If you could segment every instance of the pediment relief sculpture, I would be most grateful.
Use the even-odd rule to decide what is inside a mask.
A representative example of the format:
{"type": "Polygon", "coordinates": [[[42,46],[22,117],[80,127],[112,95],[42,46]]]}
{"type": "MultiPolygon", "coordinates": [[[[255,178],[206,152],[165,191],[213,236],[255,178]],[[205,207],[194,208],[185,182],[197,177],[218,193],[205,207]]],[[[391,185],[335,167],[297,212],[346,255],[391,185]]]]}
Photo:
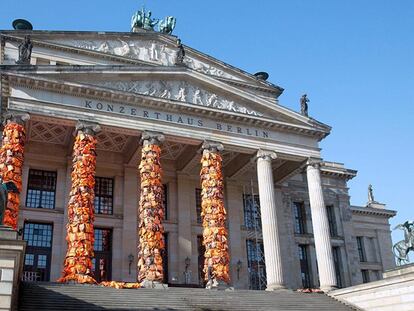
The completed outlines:
{"type": "Polygon", "coordinates": [[[238,104],[214,93],[201,89],[184,81],[162,81],[155,80],[151,81],[116,81],[94,82],[95,85],[106,87],[123,91],[156,97],[175,100],[201,106],[216,108],[233,112],[256,116],[263,116],[263,114],[244,106],[238,104]]]}
{"type": "Polygon", "coordinates": [[[117,56],[127,57],[139,60],[166,66],[173,66],[179,63],[183,63],[190,68],[203,73],[220,77],[239,80],[240,79],[221,70],[207,63],[187,55],[183,56],[183,60],[180,62],[180,46],[170,46],[154,40],[133,40],[125,41],[121,39],[115,39],[111,40],[56,40],[54,43],[62,44],[79,48],[116,55],[117,56]]]}

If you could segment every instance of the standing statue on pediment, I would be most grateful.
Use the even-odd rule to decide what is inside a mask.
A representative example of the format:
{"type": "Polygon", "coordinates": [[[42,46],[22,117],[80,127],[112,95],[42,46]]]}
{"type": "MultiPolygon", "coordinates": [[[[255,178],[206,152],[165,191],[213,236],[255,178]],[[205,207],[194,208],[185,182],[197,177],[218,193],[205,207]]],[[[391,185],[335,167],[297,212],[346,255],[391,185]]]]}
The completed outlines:
{"type": "Polygon", "coordinates": [[[178,49],[176,61],[175,63],[178,65],[182,64],[184,63],[185,51],[180,39],[177,39],[177,45],[178,49]]]}
{"type": "Polygon", "coordinates": [[[30,36],[25,36],[24,41],[18,46],[19,54],[19,58],[16,62],[16,64],[30,64],[31,56],[33,45],[30,39],[30,36]]]}
{"type": "Polygon", "coordinates": [[[304,94],[300,99],[301,110],[301,114],[305,116],[308,116],[308,102],[311,101],[307,98],[307,94],[304,94]]]}
{"type": "Polygon", "coordinates": [[[185,88],[183,87],[181,87],[178,92],[178,93],[175,97],[175,99],[180,101],[185,102],[186,100],[185,88]]]}
{"type": "Polygon", "coordinates": [[[166,88],[160,95],[159,97],[169,99],[171,98],[171,92],[169,88],[166,88]]]}
{"type": "Polygon", "coordinates": [[[201,92],[198,88],[197,90],[195,90],[193,97],[193,104],[200,105],[202,105],[203,107],[204,104],[201,97],[201,92]]]}
{"type": "Polygon", "coordinates": [[[368,187],[368,203],[376,203],[376,201],[374,199],[373,190],[373,186],[370,184],[368,187]]]}
{"type": "Polygon", "coordinates": [[[207,106],[217,107],[215,106],[217,106],[218,98],[216,94],[211,94],[209,98],[208,97],[208,102],[207,106]]]}

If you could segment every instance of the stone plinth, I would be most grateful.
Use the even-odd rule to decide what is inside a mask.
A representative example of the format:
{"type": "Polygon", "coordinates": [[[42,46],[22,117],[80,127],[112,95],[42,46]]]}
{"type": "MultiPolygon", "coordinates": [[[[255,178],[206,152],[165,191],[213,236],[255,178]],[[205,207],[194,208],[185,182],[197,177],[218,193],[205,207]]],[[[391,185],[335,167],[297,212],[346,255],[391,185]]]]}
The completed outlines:
{"type": "Polygon", "coordinates": [[[403,311],[414,310],[414,264],[410,264],[390,270],[383,273],[384,279],[355,286],[333,291],[329,293],[330,296],[348,303],[367,311],[375,310],[378,311],[403,311]]]}
{"type": "Polygon", "coordinates": [[[11,310],[17,310],[18,292],[19,282],[23,267],[23,260],[26,246],[26,242],[18,239],[17,232],[9,227],[4,226],[0,226],[0,311],[11,310]]]}

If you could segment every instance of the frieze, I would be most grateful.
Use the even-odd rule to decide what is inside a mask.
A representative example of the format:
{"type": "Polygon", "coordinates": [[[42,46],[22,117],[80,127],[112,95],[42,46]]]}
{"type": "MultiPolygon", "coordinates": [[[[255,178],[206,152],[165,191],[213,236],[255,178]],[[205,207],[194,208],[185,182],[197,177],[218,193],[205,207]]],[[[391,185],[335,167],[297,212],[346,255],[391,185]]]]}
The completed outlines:
{"type": "Polygon", "coordinates": [[[117,81],[106,81],[101,83],[95,82],[95,85],[101,86],[118,90],[167,99],[171,99],[192,104],[220,109],[250,115],[259,116],[263,116],[263,114],[239,105],[232,101],[226,99],[214,93],[208,92],[189,84],[188,82],[180,81],[117,81]]]}
{"type": "MultiPolygon", "coordinates": [[[[129,40],[128,42],[121,39],[114,40],[56,40],[55,43],[67,45],[89,50],[101,52],[140,60],[155,63],[166,66],[173,66],[178,63],[179,51],[178,47],[172,47],[153,40],[129,40]]],[[[213,66],[186,55],[184,58],[183,63],[190,68],[203,73],[226,78],[240,80],[233,76],[213,66]]]]}

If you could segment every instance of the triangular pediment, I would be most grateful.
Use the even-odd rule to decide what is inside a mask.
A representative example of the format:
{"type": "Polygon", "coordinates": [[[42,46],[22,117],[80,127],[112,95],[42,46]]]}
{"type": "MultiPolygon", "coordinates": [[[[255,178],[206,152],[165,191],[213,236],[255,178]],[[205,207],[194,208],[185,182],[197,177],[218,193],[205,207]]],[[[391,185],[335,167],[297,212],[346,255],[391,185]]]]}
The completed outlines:
{"type": "MultiPolygon", "coordinates": [[[[177,66],[177,57],[180,49],[177,43],[177,37],[150,31],[146,31],[138,33],[85,32],[31,31],[31,37],[34,45],[33,52],[34,57],[48,55],[47,49],[53,51],[52,55],[61,59],[67,58],[70,64],[109,64],[120,63],[141,64],[159,66],[177,66]]],[[[199,72],[240,87],[253,88],[259,96],[276,99],[282,93],[283,89],[266,81],[259,79],[253,75],[227,64],[185,45],[185,55],[182,65],[199,72]]],[[[17,31],[5,31],[2,35],[9,44],[8,48],[13,49],[15,53],[9,53],[6,47],[6,60],[9,56],[12,62],[16,57],[17,45],[23,37],[17,31]]]]}
{"type": "Polygon", "coordinates": [[[225,83],[199,73],[180,67],[175,69],[160,67],[121,68],[117,66],[79,67],[48,67],[39,68],[34,72],[25,72],[32,77],[36,77],[66,84],[71,84],[85,88],[95,88],[148,97],[154,100],[161,99],[170,101],[176,105],[184,104],[212,109],[236,116],[259,118],[266,122],[280,122],[285,123],[287,127],[301,127],[318,131],[329,132],[329,127],[312,119],[303,116],[281,106],[257,97],[249,92],[245,92],[235,87],[230,86],[225,83]]]}

